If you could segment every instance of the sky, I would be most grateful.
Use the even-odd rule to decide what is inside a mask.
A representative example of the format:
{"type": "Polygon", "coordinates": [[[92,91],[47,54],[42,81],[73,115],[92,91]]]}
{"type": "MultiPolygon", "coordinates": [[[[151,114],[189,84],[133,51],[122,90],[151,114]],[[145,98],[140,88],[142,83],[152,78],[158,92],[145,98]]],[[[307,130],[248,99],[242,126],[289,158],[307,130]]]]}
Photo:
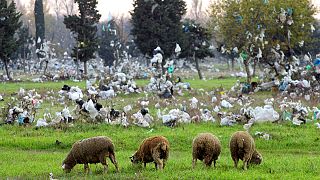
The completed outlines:
{"type": "MultiPolygon", "coordinates": [[[[98,4],[97,7],[99,11],[99,12],[102,16],[101,20],[106,20],[108,17],[110,13],[114,16],[129,15],[129,11],[133,10],[133,0],[98,0],[98,4]]],[[[205,8],[209,6],[210,2],[210,0],[202,0],[203,6],[203,10],[205,10],[205,8]]],[[[191,7],[192,1],[193,0],[185,0],[188,8],[191,7]]],[[[28,5],[31,0],[20,0],[21,3],[27,5],[28,5]]],[[[48,1],[53,3],[56,0],[48,0],[48,1]]],[[[53,7],[52,10],[53,12],[53,7]]]]}
{"type": "MultiPolygon", "coordinates": [[[[119,15],[128,13],[129,10],[130,12],[133,8],[133,0],[98,0],[98,8],[100,12],[102,15],[102,19],[104,19],[108,18],[109,11],[112,15],[116,16],[120,16],[119,15]]],[[[210,2],[210,0],[202,0],[203,6],[204,11],[205,9],[205,8],[209,6],[210,2]]],[[[190,8],[192,3],[192,0],[185,0],[187,4],[187,7],[190,8]]]]}
{"type": "MultiPolygon", "coordinates": [[[[129,15],[129,10],[130,12],[133,8],[133,0],[98,0],[98,9],[102,16],[101,20],[107,20],[110,13],[113,16],[129,15]]],[[[211,0],[202,0],[203,6],[203,10],[206,10],[207,8],[210,4],[211,0]]],[[[185,0],[187,4],[187,8],[190,9],[192,2],[192,0],[185,0]]],[[[316,6],[320,7],[320,0],[312,0],[312,1],[316,6]]],[[[20,0],[20,2],[27,4],[32,0],[20,0]]],[[[316,17],[320,19],[320,15],[319,13],[316,17]]],[[[54,0],[50,0],[48,1],[54,2],[54,0]]]]}

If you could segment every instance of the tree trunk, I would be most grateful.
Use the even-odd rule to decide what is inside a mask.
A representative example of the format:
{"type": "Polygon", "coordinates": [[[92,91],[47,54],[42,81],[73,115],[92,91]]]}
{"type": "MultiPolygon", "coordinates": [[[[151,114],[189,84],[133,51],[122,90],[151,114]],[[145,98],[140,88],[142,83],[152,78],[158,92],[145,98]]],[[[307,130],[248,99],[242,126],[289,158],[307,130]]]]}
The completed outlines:
{"type": "Polygon", "coordinates": [[[116,53],[116,58],[115,63],[115,67],[116,69],[119,63],[119,52],[117,48],[116,53]]]}
{"type": "Polygon", "coordinates": [[[48,65],[48,61],[46,60],[45,59],[45,64],[44,75],[46,75],[46,73],[48,65]]]}
{"type": "Polygon", "coordinates": [[[245,68],[247,75],[247,83],[251,84],[251,75],[249,65],[249,59],[245,61],[244,62],[245,68]]]}
{"type": "Polygon", "coordinates": [[[26,60],[25,46],[23,43],[23,69],[25,74],[26,72],[26,61],[25,58],[26,60]]]}
{"type": "Polygon", "coordinates": [[[42,62],[37,54],[38,58],[39,62],[40,62],[40,66],[39,69],[36,69],[36,73],[40,73],[42,69],[43,65],[43,60],[42,62]]]}
{"type": "MultiPolygon", "coordinates": [[[[159,65],[162,66],[158,68],[161,70],[161,74],[164,75],[166,72],[167,71],[166,68],[164,68],[165,63],[166,65],[166,61],[167,60],[163,59],[161,64],[159,65]]],[[[159,63],[158,62],[158,64],[159,64],[159,63]]]]}
{"type": "Polygon", "coordinates": [[[254,63],[253,72],[252,76],[255,77],[256,75],[257,64],[257,60],[255,58],[254,63]]]}
{"type": "Polygon", "coordinates": [[[7,59],[4,59],[4,64],[7,77],[9,80],[12,80],[10,76],[10,74],[8,68],[7,59]]]}
{"type": "Polygon", "coordinates": [[[80,67],[80,62],[77,58],[76,63],[77,72],[76,75],[76,79],[80,79],[79,80],[81,79],[80,74],[80,69],[79,65],[80,67]]]}
{"type": "Polygon", "coordinates": [[[194,51],[193,58],[196,64],[196,68],[198,72],[199,78],[201,81],[203,78],[203,77],[201,73],[201,71],[199,66],[198,57],[197,59],[194,51]]]}
{"type": "Polygon", "coordinates": [[[26,59],[24,57],[23,62],[23,68],[25,74],[26,72],[26,59]]]}
{"type": "Polygon", "coordinates": [[[235,60],[234,57],[232,57],[231,64],[232,71],[234,71],[235,60]]]}
{"type": "Polygon", "coordinates": [[[84,76],[86,80],[87,78],[87,61],[84,61],[84,76]]]}

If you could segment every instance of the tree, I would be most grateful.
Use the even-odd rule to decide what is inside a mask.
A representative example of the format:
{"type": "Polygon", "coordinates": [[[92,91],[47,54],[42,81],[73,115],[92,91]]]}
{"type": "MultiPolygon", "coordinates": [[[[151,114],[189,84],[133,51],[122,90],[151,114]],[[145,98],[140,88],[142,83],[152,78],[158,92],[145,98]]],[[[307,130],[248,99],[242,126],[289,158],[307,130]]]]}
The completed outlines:
{"type": "Polygon", "coordinates": [[[45,24],[43,4],[43,0],[35,0],[34,11],[35,20],[36,30],[36,48],[39,49],[40,49],[42,44],[43,44],[45,37],[45,24]]]}
{"type": "Polygon", "coordinates": [[[68,29],[70,29],[74,34],[75,40],[76,38],[77,44],[73,49],[72,56],[84,63],[84,74],[87,75],[87,61],[93,58],[95,58],[94,54],[98,48],[98,40],[96,35],[97,31],[97,24],[101,16],[96,8],[97,4],[97,0],[75,0],[76,3],[78,3],[79,15],[69,15],[64,17],[64,23],[68,29]]]}
{"type": "MultiPolygon", "coordinates": [[[[134,37],[135,42],[142,53],[151,56],[154,49],[159,45],[164,52],[164,59],[168,58],[174,53],[175,45],[181,41],[182,35],[182,25],[181,21],[182,17],[186,12],[186,3],[182,0],[148,0],[150,1],[142,0],[135,0],[133,5],[134,9],[131,13],[132,17],[131,21],[133,26],[133,28],[131,32],[134,37]]],[[[162,61],[162,67],[165,63],[165,61],[162,61]]]]}
{"type": "Polygon", "coordinates": [[[196,67],[200,79],[203,79],[203,77],[200,70],[199,63],[199,59],[202,59],[209,56],[213,56],[213,55],[212,51],[208,48],[210,47],[210,43],[209,41],[211,36],[210,35],[207,30],[198,23],[197,24],[194,20],[186,19],[183,24],[184,40],[182,48],[182,52],[181,57],[190,57],[192,56],[195,63],[196,63],[196,67]]]}
{"type": "Polygon", "coordinates": [[[25,62],[29,55],[31,51],[29,47],[31,42],[30,42],[32,38],[29,33],[29,28],[25,26],[23,26],[19,29],[18,33],[19,41],[19,47],[17,51],[18,55],[19,53],[22,60],[23,60],[23,64],[22,65],[25,73],[26,69],[26,62],[25,62]]]}
{"type": "Polygon", "coordinates": [[[315,21],[314,17],[315,9],[309,0],[302,0],[297,3],[285,0],[224,0],[214,3],[211,7],[211,16],[212,30],[216,36],[220,36],[221,43],[225,44],[228,52],[237,52],[244,63],[247,75],[247,81],[250,82],[252,74],[249,69],[251,64],[255,65],[260,62],[267,65],[272,68],[276,76],[280,75],[281,67],[285,67],[290,61],[294,61],[295,50],[311,41],[311,26],[315,21]]]}
{"type": "Polygon", "coordinates": [[[204,10],[203,3],[203,1],[201,0],[192,0],[192,2],[191,7],[189,11],[188,16],[191,19],[193,19],[198,23],[202,25],[206,25],[208,20],[208,16],[206,10],[204,10]]]}
{"type": "Polygon", "coordinates": [[[320,41],[320,22],[318,19],[317,21],[314,27],[315,27],[315,31],[312,36],[312,42],[305,45],[308,46],[306,47],[306,51],[310,52],[310,54],[315,55],[319,53],[320,41]]]}
{"type": "Polygon", "coordinates": [[[18,41],[15,36],[17,30],[21,27],[22,23],[20,22],[20,18],[22,14],[16,10],[15,4],[13,1],[8,5],[6,0],[0,0],[0,58],[4,64],[7,76],[10,81],[11,79],[10,74],[8,70],[8,64],[10,60],[10,56],[17,50],[18,46],[18,41]]]}
{"type": "MultiPolygon", "coordinates": [[[[106,66],[113,66],[114,62],[118,57],[117,50],[116,48],[120,46],[121,46],[120,40],[118,36],[117,30],[116,23],[114,19],[111,19],[110,21],[105,24],[103,24],[101,29],[102,29],[100,41],[99,55],[104,61],[106,66]]],[[[118,52],[119,54],[119,50],[118,48],[118,52]]]]}
{"type": "Polygon", "coordinates": [[[197,21],[199,20],[202,12],[202,0],[192,0],[192,6],[191,11],[192,19],[195,19],[197,21]]]}
{"type": "Polygon", "coordinates": [[[62,7],[64,8],[66,15],[70,15],[74,14],[75,8],[76,10],[75,4],[73,0],[61,0],[62,7]]]}

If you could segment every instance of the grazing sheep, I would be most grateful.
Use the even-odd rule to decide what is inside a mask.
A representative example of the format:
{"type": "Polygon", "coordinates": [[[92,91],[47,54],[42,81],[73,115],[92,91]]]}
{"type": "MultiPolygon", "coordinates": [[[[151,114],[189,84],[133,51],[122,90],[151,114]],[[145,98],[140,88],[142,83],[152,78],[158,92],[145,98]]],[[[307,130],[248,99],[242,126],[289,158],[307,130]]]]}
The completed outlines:
{"type": "Polygon", "coordinates": [[[239,159],[243,160],[243,170],[247,170],[248,163],[253,164],[261,164],[262,160],[262,156],[261,155],[255,148],[255,144],[254,140],[250,134],[248,132],[244,131],[238,131],[232,135],[230,142],[230,149],[232,158],[234,162],[234,165],[237,169],[237,166],[239,159]]]}
{"type": "Polygon", "coordinates": [[[146,167],[146,163],[153,162],[155,163],[156,170],[158,167],[161,171],[165,166],[167,160],[169,156],[169,146],[170,146],[168,141],[165,137],[161,136],[154,136],[156,137],[151,137],[144,140],[137,151],[135,153],[132,157],[130,157],[132,163],[135,164],[142,162],[144,163],[144,167],[146,167]]]}
{"type": "Polygon", "coordinates": [[[108,168],[108,165],[106,160],[106,156],[108,156],[113,164],[115,165],[117,171],[118,171],[118,167],[117,162],[115,157],[114,146],[110,138],[103,136],[97,136],[99,137],[94,137],[86,139],[84,139],[73,144],[71,151],[69,153],[63,162],[62,168],[63,168],[65,172],[69,173],[73,167],[77,164],[84,164],[84,168],[85,172],[89,172],[89,168],[88,164],[97,163],[101,163],[104,167],[104,172],[107,172],[108,168]]]}
{"type": "Polygon", "coordinates": [[[211,166],[213,160],[214,164],[214,167],[216,167],[216,161],[218,158],[221,152],[221,144],[218,138],[210,133],[202,133],[195,137],[192,144],[193,151],[192,156],[193,156],[193,160],[192,162],[193,168],[195,167],[197,159],[198,159],[204,162],[206,166],[211,166]]]}

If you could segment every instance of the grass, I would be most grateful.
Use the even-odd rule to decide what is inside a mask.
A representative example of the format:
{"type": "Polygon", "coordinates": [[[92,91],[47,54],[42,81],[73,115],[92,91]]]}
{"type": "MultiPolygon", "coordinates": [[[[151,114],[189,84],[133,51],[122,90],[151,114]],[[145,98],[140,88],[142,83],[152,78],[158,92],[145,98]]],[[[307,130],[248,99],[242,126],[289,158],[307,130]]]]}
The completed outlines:
{"type": "MultiPolygon", "coordinates": [[[[16,92],[19,91],[20,87],[25,89],[28,90],[36,89],[41,92],[45,92],[50,90],[54,90],[56,91],[61,89],[64,84],[68,84],[70,86],[77,86],[84,90],[85,86],[85,81],[77,82],[75,82],[67,80],[68,81],[50,82],[40,83],[28,82],[24,82],[8,83],[2,82],[0,86],[0,94],[4,94],[8,95],[16,92]]],[[[231,88],[237,80],[237,78],[227,78],[223,79],[217,79],[203,80],[203,81],[196,79],[187,79],[183,81],[185,82],[189,82],[192,88],[198,89],[201,88],[207,90],[211,90],[218,87],[231,88]]],[[[149,79],[139,79],[141,80],[136,80],[138,87],[143,87],[149,83],[149,79]]],[[[240,79],[243,81],[246,79],[240,79]]]]}
{"type": "MultiPolygon", "coordinates": [[[[320,142],[320,131],[311,123],[296,127],[290,123],[274,124],[257,124],[252,127],[250,132],[253,136],[256,131],[265,132],[271,135],[271,140],[265,140],[255,136],[256,146],[263,156],[263,163],[259,166],[251,166],[248,171],[234,168],[230,155],[228,144],[231,134],[239,130],[243,130],[242,124],[231,127],[222,127],[215,123],[206,123],[181,125],[175,128],[162,127],[158,121],[151,129],[147,129],[136,127],[125,128],[103,124],[76,123],[73,127],[56,129],[52,128],[43,128],[37,129],[33,127],[13,126],[6,125],[0,126],[0,179],[48,179],[51,171],[57,179],[319,179],[320,167],[320,154],[319,150],[320,142]],[[116,173],[113,164],[109,161],[109,173],[102,174],[103,168],[101,164],[90,165],[92,173],[88,175],[84,174],[82,165],[77,165],[70,174],[64,174],[61,168],[62,163],[73,143],[81,139],[100,135],[110,136],[116,147],[116,155],[120,168],[120,173],[116,173]],[[168,164],[163,172],[155,171],[153,163],[148,164],[146,169],[131,164],[129,158],[137,149],[143,139],[155,135],[162,135],[167,137],[171,145],[171,150],[168,164]],[[210,132],[216,135],[222,143],[222,151],[216,168],[206,168],[199,160],[195,169],[191,168],[192,155],[191,144],[194,137],[200,132],[210,132]],[[62,141],[60,145],[55,144],[56,140],[62,141]]],[[[0,107],[11,101],[10,96],[22,87],[26,89],[35,89],[40,92],[44,93],[49,90],[57,91],[65,84],[85,88],[85,82],[74,83],[70,81],[59,82],[33,83],[29,82],[17,83],[6,83],[0,86],[0,93],[5,95],[5,102],[0,102],[0,107]]],[[[237,79],[232,77],[225,79],[214,79],[203,81],[189,79],[185,81],[190,83],[194,90],[181,97],[176,98],[180,102],[194,96],[207,104],[208,108],[212,109],[209,97],[202,94],[197,89],[211,90],[218,87],[230,88],[237,79]]],[[[124,105],[133,104],[135,113],[140,108],[136,103],[137,99],[145,97],[145,93],[140,94],[120,95],[112,100],[117,109],[121,109],[124,105]]],[[[61,111],[64,106],[54,102],[52,107],[50,100],[45,100],[36,117],[41,117],[45,109],[49,109],[52,114],[57,111],[61,111]]],[[[260,92],[251,96],[256,99],[253,105],[262,105],[265,98],[271,97],[270,93],[260,92]]],[[[154,104],[160,101],[155,96],[149,95],[149,99],[155,99],[150,104],[151,115],[155,115],[156,111],[154,104]]],[[[142,86],[148,83],[148,80],[138,80],[137,85],[142,86]]],[[[169,108],[177,108],[177,105],[169,104],[169,108]]],[[[102,101],[103,105],[110,103],[109,101],[102,101]]]]}
{"type": "Polygon", "coordinates": [[[3,93],[7,95],[14,93],[19,91],[20,88],[25,88],[23,89],[29,90],[36,89],[37,91],[44,92],[51,90],[60,90],[64,84],[68,84],[70,86],[77,86],[83,89],[84,87],[85,89],[85,83],[84,81],[80,82],[66,81],[61,81],[57,82],[48,82],[42,83],[26,82],[22,82],[10,83],[2,82],[0,86],[0,91],[1,95],[3,93]]]}
{"type": "Polygon", "coordinates": [[[273,137],[269,141],[256,137],[256,146],[263,155],[264,159],[263,164],[259,166],[251,166],[247,172],[240,169],[233,168],[233,163],[231,159],[228,147],[229,139],[232,133],[238,130],[242,130],[242,126],[238,125],[233,127],[221,127],[215,124],[207,124],[195,124],[183,125],[174,129],[161,126],[153,127],[153,131],[136,127],[124,128],[116,126],[84,124],[78,124],[74,127],[63,130],[56,130],[49,128],[43,128],[36,130],[31,127],[5,126],[1,127],[0,132],[1,139],[0,146],[0,177],[30,179],[41,179],[48,178],[48,175],[51,171],[58,179],[69,178],[76,179],[80,178],[107,179],[153,179],[157,178],[164,179],[250,179],[317,179],[320,171],[320,153],[318,149],[320,144],[319,131],[310,124],[305,126],[297,127],[287,124],[263,124],[255,125],[252,129],[251,134],[257,131],[261,131],[269,133],[273,137]],[[77,165],[70,174],[64,174],[60,168],[62,162],[74,142],[81,139],[99,135],[106,135],[113,139],[116,149],[116,154],[121,173],[116,173],[113,165],[109,160],[109,172],[105,174],[102,173],[103,168],[101,164],[91,165],[92,174],[88,175],[83,174],[83,165],[77,165]],[[166,136],[171,144],[171,151],[169,160],[164,172],[155,171],[153,163],[148,164],[146,169],[132,166],[128,157],[133,154],[142,140],[145,138],[154,135],[162,135],[166,136]],[[199,160],[194,171],[191,167],[192,156],[191,147],[192,140],[199,132],[210,132],[216,135],[221,140],[222,146],[222,151],[216,168],[206,168],[199,160]],[[55,145],[56,138],[63,143],[61,145],[55,145]]]}

